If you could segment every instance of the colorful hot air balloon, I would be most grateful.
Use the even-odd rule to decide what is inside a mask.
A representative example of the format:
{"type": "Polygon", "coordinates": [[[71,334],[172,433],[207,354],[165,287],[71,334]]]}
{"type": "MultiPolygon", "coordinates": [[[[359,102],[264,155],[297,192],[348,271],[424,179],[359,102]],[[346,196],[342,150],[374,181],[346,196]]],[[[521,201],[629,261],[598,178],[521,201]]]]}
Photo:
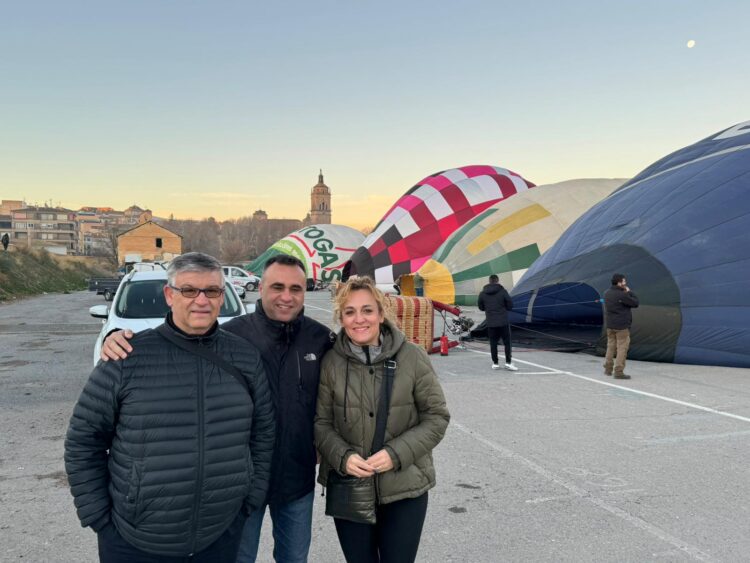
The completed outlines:
{"type": "Polygon", "coordinates": [[[516,324],[529,325],[554,337],[558,332],[570,340],[592,328],[599,337],[598,348],[603,351],[603,312],[599,299],[610,284],[612,273],[624,273],[641,306],[634,310],[629,358],[684,363],[750,367],[750,243],[750,122],[745,122],[673,153],[647,168],[581,217],[560,238],[555,245],[534,263],[513,290],[516,324]]]}
{"type": "Polygon", "coordinates": [[[341,279],[342,269],[346,262],[350,259],[356,248],[361,245],[365,237],[361,232],[347,226],[339,225],[322,224],[305,227],[288,235],[275,243],[249,265],[248,269],[254,272],[262,272],[266,261],[272,256],[279,254],[288,254],[299,258],[306,267],[308,281],[314,283],[318,281],[329,282],[341,279]]]}
{"type": "Polygon", "coordinates": [[[537,258],[550,247],[581,214],[607,196],[624,183],[625,179],[580,179],[535,187],[506,200],[502,200],[478,215],[451,235],[418,271],[426,282],[425,295],[437,301],[459,305],[475,305],[479,294],[491,273],[500,276],[500,282],[509,291],[537,258]]]}
{"type": "Polygon", "coordinates": [[[373,277],[378,284],[391,284],[400,276],[415,272],[426,262],[449,235],[494,203],[535,186],[517,174],[506,169],[492,166],[475,165],[451,169],[428,176],[412,188],[394,204],[355,253],[344,271],[345,279],[349,275],[367,275],[373,277]]]}

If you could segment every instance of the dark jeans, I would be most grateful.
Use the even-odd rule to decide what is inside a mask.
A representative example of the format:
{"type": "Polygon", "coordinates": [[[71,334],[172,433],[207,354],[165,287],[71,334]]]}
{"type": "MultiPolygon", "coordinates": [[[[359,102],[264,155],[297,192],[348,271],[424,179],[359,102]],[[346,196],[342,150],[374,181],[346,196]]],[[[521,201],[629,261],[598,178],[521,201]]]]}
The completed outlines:
{"type": "Polygon", "coordinates": [[[416,558],[428,502],[428,494],[425,493],[419,497],[377,506],[377,524],[373,525],[357,523],[339,519],[334,519],[341,547],[348,563],[413,563],[416,558]]]}
{"type": "MultiPolygon", "coordinates": [[[[274,543],[273,556],[276,563],[303,563],[307,562],[311,539],[311,533],[314,496],[314,490],[301,498],[287,503],[273,503],[268,506],[272,518],[274,543]]],[[[257,557],[262,525],[267,506],[253,510],[245,523],[236,563],[254,563],[257,557]]]]}
{"type": "Polygon", "coordinates": [[[493,364],[498,364],[498,342],[502,339],[504,346],[505,357],[506,363],[511,363],[512,359],[511,354],[511,349],[510,328],[508,324],[498,327],[488,327],[488,334],[490,345],[491,357],[493,364]]]}
{"type": "Polygon", "coordinates": [[[100,563],[235,563],[242,529],[244,525],[245,517],[241,512],[225,532],[215,541],[204,550],[191,556],[176,557],[151,554],[138,549],[124,540],[112,522],[108,523],[98,534],[98,546],[100,563]]]}

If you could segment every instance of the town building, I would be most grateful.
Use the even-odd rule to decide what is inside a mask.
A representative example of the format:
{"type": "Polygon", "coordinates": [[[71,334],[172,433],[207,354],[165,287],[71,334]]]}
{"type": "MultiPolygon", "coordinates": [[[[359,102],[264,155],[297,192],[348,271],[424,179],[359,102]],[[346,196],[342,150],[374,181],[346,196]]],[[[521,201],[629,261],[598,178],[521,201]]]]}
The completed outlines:
{"type": "Polygon", "coordinates": [[[4,199],[0,201],[0,215],[6,216],[10,216],[12,211],[26,207],[25,201],[19,200],[4,200],[4,199]]]}
{"type": "Polygon", "coordinates": [[[58,254],[78,254],[79,247],[78,225],[74,211],[60,207],[43,207],[30,206],[11,210],[11,244],[18,246],[24,245],[34,248],[44,248],[49,251],[58,254]]]}
{"type": "Polygon", "coordinates": [[[79,248],[81,254],[89,256],[107,256],[112,255],[117,244],[116,238],[117,234],[135,225],[152,219],[152,212],[134,205],[123,211],[117,211],[110,207],[83,206],[77,213],[76,219],[79,225],[79,248]]]}
{"type": "Polygon", "coordinates": [[[145,261],[167,261],[182,253],[182,236],[150,220],[145,220],[137,225],[121,233],[117,237],[118,260],[120,265],[127,263],[145,261]]]}
{"type": "Polygon", "coordinates": [[[330,189],[324,182],[323,174],[321,168],[317,184],[311,190],[311,207],[309,215],[309,224],[331,224],[332,213],[331,202],[331,193],[330,189]]]}

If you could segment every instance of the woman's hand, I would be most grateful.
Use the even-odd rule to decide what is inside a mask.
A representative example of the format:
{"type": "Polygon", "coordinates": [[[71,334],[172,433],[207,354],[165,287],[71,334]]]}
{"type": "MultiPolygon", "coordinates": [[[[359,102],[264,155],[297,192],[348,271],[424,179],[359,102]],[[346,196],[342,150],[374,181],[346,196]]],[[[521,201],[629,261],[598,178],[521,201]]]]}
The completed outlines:
{"type": "Polygon", "coordinates": [[[369,457],[366,461],[377,473],[382,473],[390,470],[394,468],[393,462],[389,454],[385,449],[382,449],[369,457]]]}
{"type": "Polygon", "coordinates": [[[360,456],[354,452],[347,460],[346,465],[346,470],[347,474],[360,478],[370,477],[375,473],[375,469],[365,460],[360,456]]]}

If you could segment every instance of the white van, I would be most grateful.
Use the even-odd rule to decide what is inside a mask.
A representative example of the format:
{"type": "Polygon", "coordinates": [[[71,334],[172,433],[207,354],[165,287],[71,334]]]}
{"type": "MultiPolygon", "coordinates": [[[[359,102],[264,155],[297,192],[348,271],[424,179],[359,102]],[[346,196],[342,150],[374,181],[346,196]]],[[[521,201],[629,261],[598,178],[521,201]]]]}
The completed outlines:
{"type": "Polygon", "coordinates": [[[258,277],[251,274],[238,267],[232,266],[224,266],[222,267],[224,275],[227,281],[236,287],[244,288],[247,291],[253,291],[257,290],[260,280],[258,277]]]}

